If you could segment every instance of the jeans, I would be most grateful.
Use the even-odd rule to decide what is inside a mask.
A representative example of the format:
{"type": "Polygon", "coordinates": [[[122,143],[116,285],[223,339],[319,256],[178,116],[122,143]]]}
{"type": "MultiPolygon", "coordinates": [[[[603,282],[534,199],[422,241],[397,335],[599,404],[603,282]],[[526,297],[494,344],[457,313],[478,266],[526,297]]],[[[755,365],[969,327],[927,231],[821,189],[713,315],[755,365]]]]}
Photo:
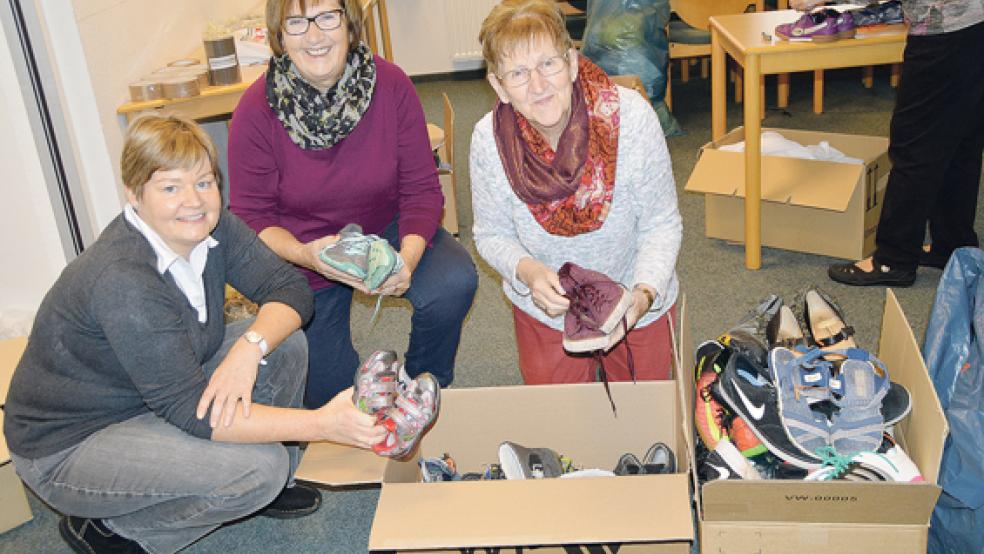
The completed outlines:
{"type": "Polygon", "coordinates": [[[876,237],[875,261],[895,269],[916,269],[928,222],[934,257],[948,258],[954,249],[964,246],[978,246],[978,239],[974,228],[984,143],[984,67],[977,50],[984,41],[984,22],[944,35],[908,36],[896,104],[891,121],[889,154],[893,164],[890,174],[876,237]]]}
{"type": "MultiPolygon", "coordinates": [[[[39,497],[62,513],[84,518],[101,518],[112,531],[137,542],[149,552],[174,552],[191,544],[224,523],[249,515],[268,505],[290,481],[299,461],[298,447],[279,443],[243,444],[211,441],[190,436],[151,412],[106,427],[66,450],[38,459],[27,459],[11,454],[18,474],[39,497]]],[[[255,403],[281,407],[301,406],[307,350],[304,334],[295,332],[267,357],[268,364],[260,366],[252,396],[255,403]]],[[[229,324],[221,350],[203,367],[209,376],[252,321],[229,324]]]]}
{"type": "MultiPolygon", "coordinates": [[[[410,301],[413,311],[409,344],[404,360],[407,372],[412,378],[425,371],[434,375],[442,387],[450,385],[453,379],[454,362],[460,338],[462,325],[476,292],[478,279],[474,263],[466,250],[442,228],[438,228],[429,247],[425,251],[412,277],[411,286],[403,296],[410,301]]],[[[305,407],[314,409],[323,405],[344,389],[352,386],[355,372],[361,363],[352,342],[350,320],[353,288],[338,284],[315,292],[315,311],[312,319],[304,329],[310,348],[308,382],[304,400],[305,407]]],[[[393,221],[381,235],[395,248],[399,249],[397,223],[393,221]]]]}

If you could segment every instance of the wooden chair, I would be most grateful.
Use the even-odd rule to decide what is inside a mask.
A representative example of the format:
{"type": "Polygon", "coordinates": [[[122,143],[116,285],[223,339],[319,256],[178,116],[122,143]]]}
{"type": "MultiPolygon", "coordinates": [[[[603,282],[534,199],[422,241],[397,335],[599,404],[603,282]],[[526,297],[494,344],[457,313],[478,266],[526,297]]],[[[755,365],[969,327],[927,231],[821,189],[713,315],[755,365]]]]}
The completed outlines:
{"type": "MultiPolygon", "coordinates": [[[[707,63],[711,50],[709,24],[710,16],[743,13],[752,7],[757,11],[764,11],[764,0],[670,0],[671,9],[680,18],[680,22],[672,21],[667,29],[669,48],[670,68],[674,60],[682,60],[681,80],[685,82],[689,77],[689,62],[695,58],[702,58],[702,74],[706,79],[708,71],[707,63]]],[[[667,75],[666,105],[672,110],[671,78],[673,72],[668,68],[667,75]]],[[[741,100],[741,78],[735,75],[736,102],[741,100]]]]}
{"type": "Polygon", "coordinates": [[[387,60],[392,62],[393,58],[389,28],[388,16],[386,6],[386,0],[363,0],[364,22],[364,32],[368,45],[374,54],[379,54],[379,44],[380,40],[382,44],[382,57],[387,60]],[[377,19],[380,29],[379,36],[377,36],[376,25],[377,19]]]}
{"type": "Polygon", "coordinates": [[[442,220],[443,227],[451,234],[457,236],[459,232],[458,215],[456,201],[456,180],[454,138],[455,140],[454,126],[455,114],[454,109],[447,94],[443,92],[444,113],[443,122],[444,140],[437,150],[440,161],[438,172],[442,190],[445,200],[444,214],[442,220]]]}

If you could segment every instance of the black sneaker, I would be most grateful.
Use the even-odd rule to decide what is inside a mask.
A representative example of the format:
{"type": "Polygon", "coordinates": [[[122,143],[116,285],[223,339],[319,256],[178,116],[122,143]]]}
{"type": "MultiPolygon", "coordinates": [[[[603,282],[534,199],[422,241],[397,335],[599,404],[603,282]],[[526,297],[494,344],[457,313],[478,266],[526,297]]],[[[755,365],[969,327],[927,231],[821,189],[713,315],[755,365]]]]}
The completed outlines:
{"type": "Polygon", "coordinates": [[[147,552],[136,542],[121,536],[109,530],[100,519],[81,518],[73,516],[64,516],[59,523],[59,533],[73,551],[82,554],[98,554],[102,553],[125,554],[139,554],[147,552]]]}
{"type": "Polygon", "coordinates": [[[799,467],[813,469],[820,466],[820,459],[804,452],[796,446],[788,436],[783,426],[778,407],[778,399],[777,392],[767,369],[757,364],[739,352],[734,352],[729,358],[726,366],[720,377],[713,386],[716,394],[738,414],[742,417],[752,431],[771,452],[780,458],[799,467]]]}
{"type": "Polygon", "coordinates": [[[276,519],[292,519],[304,517],[317,511],[321,505],[322,497],[319,490],[311,486],[299,483],[295,483],[293,487],[286,488],[275,498],[271,504],[261,511],[260,515],[276,519]]]}
{"type": "Polygon", "coordinates": [[[743,456],[729,440],[721,440],[714,450],[707,451],[702,460],[698,464],[698,478],[700,482],[719,480],[760,480],[761,476],[748,459],[743,456]]]}

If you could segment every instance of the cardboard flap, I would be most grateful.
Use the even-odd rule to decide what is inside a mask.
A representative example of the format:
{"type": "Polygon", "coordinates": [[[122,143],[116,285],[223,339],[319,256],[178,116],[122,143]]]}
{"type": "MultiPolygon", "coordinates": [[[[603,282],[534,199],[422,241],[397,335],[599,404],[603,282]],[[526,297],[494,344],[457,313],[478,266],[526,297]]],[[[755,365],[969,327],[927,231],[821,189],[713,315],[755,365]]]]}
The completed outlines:
{"type": "Polygon", "coordinates": [[[0,340],[0,405],[4,404],[8,393],[10,382],[17,365],[25,350],[27,345],[27,337],[17,337],[12,339],[0,340]]]}
{"type": "Polygon", "coordinates": [[[615,416],[601,383],[450,389],[443,391],[440,417],[421,443],[421,456],[438,458],[453,444],[453,455],[460,471],[480,471],[485,464],[498,459],[498,447],[504,440],[531,447],[547,447],[573,459],[578,466],[611,469],[619,453],[634,452],[640,455],[656,441],[666,442],[676,453],[683,454],[686,446],[675,444],[678,434],[674,424],[680,420],[675,402],[654,402],[654,398],[676,398],[675,381],[610,382],[610,390],[618,411],[615,416]],[[575,421],[590,422],[590,432],[580,425],[573,425],[575,421]],[[544,429],[550,429],[549,440],[545,440],[544,429]],[[592,440],[584,440],[587,432],[592,440]]]}
{"type": "Polygon", "coordinates": [[[304,453],[300,464],[295,473],[297,479],[334,486],[365,484],[377,484],[382,482],[389,459],[381,457],[370,451],[328,442],[309,443],[304,453]]]}
{"type": "MultiPolygon", "coordinates": [[[[767,201],[844,212],[865,169],[863,165],[836,163],[811,160],[764,156],[762,162],[761,198],[767,201]]],[[[744,153],[723,151],[705,147],[685,187],[686,191],[730,196],[745,197],[744,153]]]]}
{"type": "Polygon", "coordinates": [[[901,524],[927,525],[940,491],[938,486],[928,483],[870,483],[839,481],[816,482],[796,481],[711,481],[702,487],[703,521],[762,521],[816,523],[901,524]]]}
{"type": "Polygon", "coordinates": [[[655,541],[692,540],[693,532],[686,474],[658,476],[537,480],[531,481],[484,481],[418,484],[384,483],[376,511],[369,540],[369,550],[404,550],[528,545],[595,544],[655,541]]]}
{"type": "Polygon", "coordinates": [[[904,447],[927,481],[933,484],[937,481],[945,439],[948,434],[948,424],[928,372],[920,349],[909,324],[893,291],[888,288],[883,316],[879,348],[879,358],[886,364],[891,380],[904,386],[913,398],[912,412],[899,425],[905,438],[904,447]]]}

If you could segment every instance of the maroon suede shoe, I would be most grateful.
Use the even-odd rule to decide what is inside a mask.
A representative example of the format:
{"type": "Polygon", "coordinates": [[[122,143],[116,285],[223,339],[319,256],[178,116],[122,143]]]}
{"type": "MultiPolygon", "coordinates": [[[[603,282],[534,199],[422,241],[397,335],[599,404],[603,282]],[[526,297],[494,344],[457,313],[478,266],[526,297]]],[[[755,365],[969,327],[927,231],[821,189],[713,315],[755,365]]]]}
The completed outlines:
{"type": "Polygon", "coordinates": [[[565,316],[565,326],[563,344],[565,349],[571,352],[588,352],[605,349],[608,345],[609,336],[622,321],[632,302],[631,294],[625,287],[601,273],[583,268],[571,262],[567,262],[558,271],[560,282],[570,302],[570,307],[565,316]]]}

